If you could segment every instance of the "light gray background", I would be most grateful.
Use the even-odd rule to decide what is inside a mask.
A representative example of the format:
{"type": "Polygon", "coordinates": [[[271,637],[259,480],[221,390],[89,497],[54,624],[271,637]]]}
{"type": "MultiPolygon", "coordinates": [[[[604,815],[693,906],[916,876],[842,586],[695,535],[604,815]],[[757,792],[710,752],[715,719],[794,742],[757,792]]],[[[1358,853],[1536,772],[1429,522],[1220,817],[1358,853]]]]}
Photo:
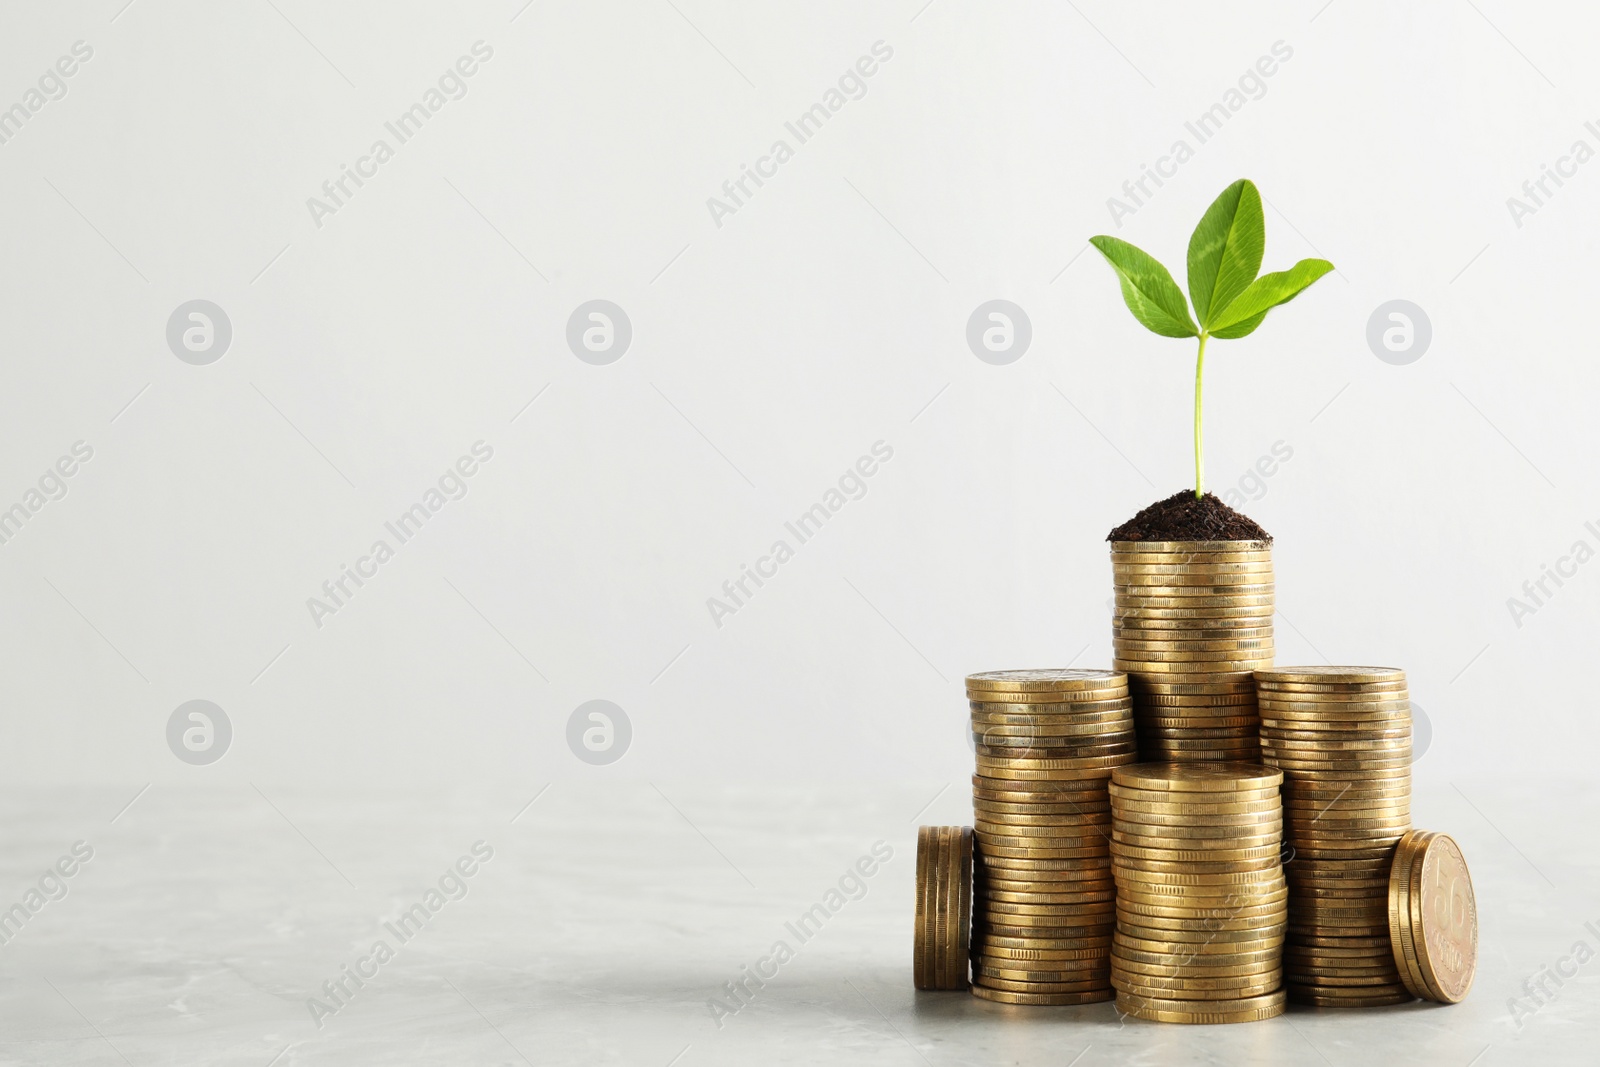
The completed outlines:
{"type": "MultiPolygon", "coordinates": [[[[736,1058],[779,1041],[715,1045],[702,1002],[879,837],[901,850],[833,950],[845,963],[773,993],[767,1026],[795,1028],[780,1057],[929,1060],[976,1032],[997,1056],[1021,1030],[923,1031],[908,990],[910,844],[916,821],[967,822],[964,672],[1109,660],[1107,528],[1189,480],[1192,349],[1137,327],[1086,236],[1114,232],[1180,269],[1190,228],[1223,185],[1248,175],[1267,200],[1268,270],[1321,254],[1339,269],[1247,339],[1213,345],[1207,379],[1209,482],[1234,489],[1279,441],[1294,451],[1244,507],[1278,537],[1279,661],[1402,665],[1434,733],[1417,771],[1418,823],[1458,834],[1484,885],[1485,975],[1457,1014],[1317,1017],[1313,1044],[1285,1027],[1239,1028],[1203,1047],[1340,1063],[1340,1043],[1389,1025],[1447,1063],[1530,1039],[1548,1056],[1595,1019],[1592,975],[1518,1031],[1503,1003],[1600,915],[1593,863],[1560,844],[1595,815],[1590,671],[1600,566],[1585,566],[1519,627],[1506,602],[1600,522],[1591,427],[1600,373],[1589,353],[1600,161],[1588,162],[1519,227],[1506,202],[1581,139],[1600,151],[1596,14],[1576,5],[1488,2],[1181,5],[711,2],[369,4],[110,2],[5,6],[0,109],[81,40],[94,54],[0,151],[6,222],[0,268],[0,509],[15,503],[79,440],[95,454],[0,551],[0,668],[6,681],[0,772],[8,786],[5,906],[77,838],[99,847],[74,888],[4,949],[7,1017],[32,1027],[16,1062],[333,1062],[430,1054],[382,1020],[423,1017],[466,1034],[451,1056],[511,1056],[495,1035],[578,1062],[736,1058]],[[312,1028],[302,1003],[375,925],[480,837],[507,855],[472,935],[504,956],[489,967],[464,948],[412,963],[421,1007],[374,995],[341,1039],[312,1028]],[[494,459],[320,629],[305,604],[480,439],[494,459]],[[706,604],[880,440],[894,457],[748,604],[716,626],[706,604]],[[306,205],[479,40],[494,56],[320,228],[306,205]],[[712,198],[880,40],[894,55],[735,215],[713,221],[712,198]],[[1106,206],[1280,40],[1293,52],[1251,100],[1119,228],[1106,206]],[[595,298],[625,309],[633,338],[621,360],[594,367],[566,347],[568,316],[595,298]],[[167,748],[167,718],[190,699],[216,702],[233,726],[225,757],[196,767],[167,748]],[[995,298],[1027,311],[1033,343],[1017,362],[994,367],[967,348],[968,316],[995,298]],[[1394,367],[1367,347],[1368,316],[1395,298],[1424,308],[1434,335],[1421,360],[1394,367]],[[596,698],[624,708],[633,734],[623,759],[593,767],[568,750],[568,716],[596,698]],[[234,335],[222,359],[196,367],[168,349],[168,316],[194,298],[223,307],[234,335]],[[278,960],[259,1005],[197,977],[261,955],[278,960]],[[226,929],[179,937],[193,882],[226,929]],[[590,1014],[568,1005],[559,1043],[543,999],[570,980],[590,1014]],[[652,1016],[623,1010],[677,981],[683,1001],[652,1016]],[[447,963],[466,996],[491,1000],[476,1016],[435,980],[447,963]],[[471,991],[537,959],[539,980],[471,991]],[[211,1014],[183,1006],[199,981],[211,1014]]],[[[1066,1034],[1042,1062],[1066,1062],[1086,1042],[1066,1034]]]]}

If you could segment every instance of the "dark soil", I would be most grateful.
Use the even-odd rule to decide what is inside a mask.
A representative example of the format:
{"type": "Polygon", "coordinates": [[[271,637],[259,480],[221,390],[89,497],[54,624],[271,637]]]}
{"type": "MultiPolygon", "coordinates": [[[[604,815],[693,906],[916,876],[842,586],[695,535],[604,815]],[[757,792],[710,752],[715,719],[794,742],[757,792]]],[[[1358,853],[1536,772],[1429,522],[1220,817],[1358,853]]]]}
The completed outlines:
{"type": "Polygon", "coordinates": [[[1185,490],[1150,505],[1110,532],[1107,541],[1208,541],[1253,540],[1271,542],[1272,537],[1253,520],[1225,504],[1213,494],[1207,493],[1197,500],[1192,490],[1185,490]]]}

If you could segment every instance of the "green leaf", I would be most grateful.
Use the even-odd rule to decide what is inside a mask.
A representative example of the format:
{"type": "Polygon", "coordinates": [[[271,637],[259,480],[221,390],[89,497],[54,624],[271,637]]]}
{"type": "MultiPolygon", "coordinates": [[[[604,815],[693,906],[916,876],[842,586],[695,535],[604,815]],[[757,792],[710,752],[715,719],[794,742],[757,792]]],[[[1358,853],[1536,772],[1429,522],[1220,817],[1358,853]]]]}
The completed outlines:
{"type": "Polygon", "coordinates": [[[1256,279],[1264,255],[1265,229],[1260,194],[1252,182],[1242,179],[1227,187],[1209,207],[1194,231],[1187,251],[1187,268],[1189,293],[1201,325],[1209,330],[1231,302],[1256,279]]]}
{"type": "Polygon", "coordinates": [[[1286,303],[1334,268],[1329,261],[1318,259],[1304,259],[1286,271],[1271,273],[1254,280],[1210,325],[1210,333],[1220,336],[1252,319],[1258,319],[1273,307],[1286,303]]]}
{"type": "Polygon", "coordinates": [[[1211,336],[1223,339],[1237,339],[1248,335],[1259,326],[1268,313],[1264,311],[1259,314],[1229,327],[1212,332],[1211,336]]]}
{"type": "Polygon", "coordinates": [[[1123,298],[1135,318],[1148,329],[1162,337],[1196,337],[1199,332],[1191,317],[1183,295],[1166,268],[1155,259],[1133,245],[1110,236],[1097,236],[1089,239],[1117,272],[1123,298]]]}

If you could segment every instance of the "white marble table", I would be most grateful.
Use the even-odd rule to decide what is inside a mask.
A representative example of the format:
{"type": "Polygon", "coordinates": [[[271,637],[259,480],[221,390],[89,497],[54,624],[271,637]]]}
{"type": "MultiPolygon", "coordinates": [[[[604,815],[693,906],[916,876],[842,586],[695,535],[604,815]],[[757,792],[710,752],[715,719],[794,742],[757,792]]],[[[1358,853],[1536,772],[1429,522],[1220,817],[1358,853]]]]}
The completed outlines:
{"type": "Polygon", "coordinates": [[[46,878],[40,906],[0,948],[0,1064],[279,1064],[830,1064],[1269,1064],[1298,1065],[1593,1063],[1600,1058],[1600,961],[1559,963],[1579,940],[1600,952],[1600,871],[1590,833],[1600,809],[1587,785],[1555,781],[1510,786],[1493,780],[1419,783],[1415,823],[1454,834],[1475,871],[1483,940],[1477,985],[1466,1004],[1345,1011],[1297,1009],[1277,1021],[1226,1027],[1182,1027],[1120,1020],[1111,1005],[1031,1010],[912,990],[909,964],[914,835],[917,822],[970,822],[962,782],[807,787],[627,781],[599,770],[580,780],[518,788],[343,790],[268,785],[204,791],[156,785],[118,814],[140,787],[13,789],[1,794],[0,909],[12,908],[78,840],[94,852],[67,877],[46,878]],[[794,951],[773,976],[721,1020],[707,1006],[784,939],[794,951]],[[838,895],[827,893],[880,840],[894,855],[838,895]],[[803,943],[787,926],[816,904],[839,905],[803,943]],[[1545,965],[1577,973],[1527,999],[1545,965]],[[1509,998],[1536,1010],[1514,1023],[1509,998]],[[345,992],[336,1002],[322,986],[343,979],[345,992]],[[358,987],[346,967],[371,975],[358,987]],[[381,938],[393,958],[372,954],[381,938]]]}

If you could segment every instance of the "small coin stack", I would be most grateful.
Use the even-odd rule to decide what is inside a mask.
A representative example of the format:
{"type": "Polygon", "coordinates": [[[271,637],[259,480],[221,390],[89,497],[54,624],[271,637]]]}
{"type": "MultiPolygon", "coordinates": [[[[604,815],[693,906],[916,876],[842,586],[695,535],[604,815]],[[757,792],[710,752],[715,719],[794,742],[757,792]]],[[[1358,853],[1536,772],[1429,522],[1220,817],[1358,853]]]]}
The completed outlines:
{"type": "Polygon", "coordinates": [[[1141,755],[1145,760],[1254,762],[1260,757],[1255,689],[1251,671],[1273,664],[1274,580],[1269,541],[1112,542],[1115,612],[1113,624],[1114,668],[1129,673],[1141,755]]]}
{"type": "Polygon", "coordinates": [[[1445,834],[1413,830],[1402,837],[1397,847],[1388,890],[1388,903],[1391,946],[1406,987],[1418,997],[1443,1003],[1458,1003],[1466,996],[1475,978],[1478,934],[1475,896],[1466,863],[1455,841],[1445,834]]]}
{"type": "Polygon", "coordinates": [[[1322,666],[1257,671],[1263,762],[1284,771],[1285,836],[1294,853],[1285,869],[1290,888],[1290,916],[1285,956],[1286,984],[1294,1001],[1320,1006],[1370,1006],[1410,1002],[1412,995],[1397,967],[1389,930],[1389,878],[1397,843],[1410,827],[1411,722],[1405,672],[1388,668],[1322,666]]]}
{"type": "Polygon", "coordinates": [[[1119,1010],[1136,1017],[1167,1022],[1196,1023],[1248,1022],[1273,1017],[1285,1011],[1281,956],[1287,911],[1287,889],[1279,859],[1282,820],[1279,771],[1244,763],[1144,763],[1115,770],[1109,787],[1113,818],[1112,858],[1117,890],[1117,921],[1111,963],[1119,1010]]]}
{"type": "Polygon", "coordinates": [[[981,998],[1012,1004],[1079,1004],[1112,999],[1108,959],[1115,909],[1108,848],[1110,817],[1107,782],[1113,768],[1137,759],[1127,679],[1121,672],[1064,669],[987,672],[966,678],[978,764],[973,780],[976,841],[972,992],[981,998]]]}
{"type": "Polygon", "coordinates": [[[918,830],[913,970],[915,987],[926,990],[959,990],[968,988],[969,941],[971,912],[972,838],[971,828],[952,826],[922,826],[918,830]]]}

